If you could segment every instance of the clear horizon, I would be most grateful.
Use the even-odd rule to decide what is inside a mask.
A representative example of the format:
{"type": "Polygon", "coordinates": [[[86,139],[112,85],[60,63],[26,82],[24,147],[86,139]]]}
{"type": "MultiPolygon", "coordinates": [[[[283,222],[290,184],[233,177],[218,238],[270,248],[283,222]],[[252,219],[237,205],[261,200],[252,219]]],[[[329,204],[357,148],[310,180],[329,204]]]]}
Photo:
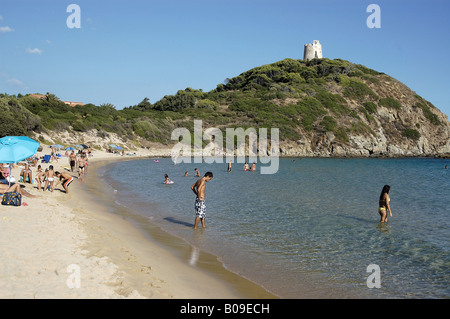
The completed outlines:
{"type": "Polygon", "coordinates": [[[266,0],[228,1],[194,0],[189,2],[176,0],[162,1],[133,1],[75,0],[71,2],[46,0],[38,1],[24,0],[0,5],[0,92],[10,94],[53,93],[62,100],[96,104],[111,103],[118,109],[137,104],[146,97],[153,103],[188,87],[210,91],[227,78],[232,78],[252,68],[290,58],[303,60],[303,45],[317,39],[322,43],[324,57],[332,59],[339,58],[363,65],[392,76],[432,103],[446,115],[450,116],[450,97],[448,93],[450,68],[446,58],[450,48],[448,12],[450,8],[450,2],[443,0],[426,1],[422,0],[402,1],[398,0],[368,1],[359,0],[335,1],[266,0]],[[366,21],[372,13],[366,10],[371,3],[380,7],[380,28],[369,28],[366,21]],[[79,16],[72,19],[74,12],[67,7],[72,3],[80,7],[79,16]],[[79,28],[69,24],[80,21],[79,28]]]}

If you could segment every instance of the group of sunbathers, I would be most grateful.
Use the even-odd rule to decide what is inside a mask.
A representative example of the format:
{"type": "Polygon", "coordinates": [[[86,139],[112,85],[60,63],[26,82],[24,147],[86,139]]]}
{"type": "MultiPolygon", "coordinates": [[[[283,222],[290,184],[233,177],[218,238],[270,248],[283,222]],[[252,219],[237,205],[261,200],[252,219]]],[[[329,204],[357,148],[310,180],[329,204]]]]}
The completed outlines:
{"type": "MultiPolygon", "coordinates": [[[[20,172],[20,181],[24,183],[36,184],[38,190],[50,190],[51,192],[61,183],[67,195],[69,192],[68,187],[73,182],[73,178],[69,173],[63,172],[55,171],[53,165],[51,165],[44,171],[41,165],[37,166],[36,174],[33,180],[33,175],[30,164],[28,162],[24,164],[24,168],[20,172]]],[[[4,164],[0,164],[0,188],[0,194],[3,194],[7,192],[17,192],[25,196],[34,197],[28,192],[21,188],[19,184],[15,183],[16,181],[10,175],[10,165],[4,164]]]]}

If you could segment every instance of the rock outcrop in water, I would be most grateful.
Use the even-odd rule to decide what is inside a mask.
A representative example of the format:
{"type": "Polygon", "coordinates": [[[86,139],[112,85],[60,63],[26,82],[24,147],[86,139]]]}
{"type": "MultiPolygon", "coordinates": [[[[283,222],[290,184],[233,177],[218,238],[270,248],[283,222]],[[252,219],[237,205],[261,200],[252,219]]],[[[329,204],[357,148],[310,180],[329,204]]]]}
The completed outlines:
{"type": "Polygon", "coordinates": [[[293,108],[292,116],[298,120],[298,124],[295,128],[298,133],[298,138],[288,140],[284,139],[280,144],[281,154],[285,156],[354,157],[382,156],[389,157],[420,156],[450,156],[450,124],[447,117],[433,105],[418,95],[402,83],[387,75],[347,61],[339,60],[315,59],[309,62],[286,60],[267,66],[253,69],[229,81],[225,88],[231,84],[231,87],[244,83],[239,89],[244,91],[255,87],[255,83],[266,88],[270,92],[277,88],[289,96],[271,100],[281,108],[293,108]]]}
{"type": "Polygon", "coordinates": [[[310,132],[304,130],[300,140],[281,143],[281,154],[288,156],[351,157],[364,157],[377,156],[394,157],[425,156],[450,157],[450,125],[447,116],[441,112],[430,103],[421,98],[402,83],[384,74],[377,76],[378,83],[368,83],[368,87],[379,97],[381,101],[388,99],[398,102],[397,107],[392,107],[378,103],[377,109],[368,115],[357,100],[347,99],[349,107],[357,114],[362,130],[355,129],[355,119],[342,117],[340,124],[348,128],[348,139],[344,140],[338,138],[335,132],[317,130],[310,132]]]}

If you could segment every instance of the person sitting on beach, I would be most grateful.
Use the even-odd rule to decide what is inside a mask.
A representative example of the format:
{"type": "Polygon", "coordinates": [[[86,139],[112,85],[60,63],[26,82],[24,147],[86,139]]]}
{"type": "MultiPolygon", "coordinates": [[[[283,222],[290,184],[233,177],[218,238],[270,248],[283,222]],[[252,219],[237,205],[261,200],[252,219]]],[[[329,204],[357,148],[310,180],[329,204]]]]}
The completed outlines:
{"type": "Polygon", "coordinates": [[[34,198],[38,196],[32,195],[20,186],[20,184],[16,183],[10,186],[6,184],[0,184],[0,194],[3,194],[11,192],[15,192],[27,197],[34,198]]]}
{"type": "Polygon", "coordinates": [[[196,168],[193,170],[196,172],[195,177],[200,177],[200,173],[198,169],[196,168]]]}
{"type": "Polygon", "coordinates": [[[2,163],[0,163],[0,180],[2,180],[6,181],[6,177],[8,177],[4,175],[4,167],[2,163]]]}
{"type": "Polygon", "coordinates": [[[5,180],[6,178],[7,180],[7,178],[9,175],[9,168],[8,170],[9,166],[7,164],[3,164],[1,168],[2,169],[1,173],[5,180]]]}
{"type": "Polygon", "coordinates": [[[69,185],[73,182],[73,178],[70,174],[63,172],[61,173],[57,171],[56,170],[55,174],[59,179],[56,184],[55,187],[56,188],[61,181],[63,181],[62,184],[67,194],[69,193],[68,189],[69,185]]]}
{"type": "Polygon", "coordinates": [[[45,174],[46,180],[43,190],[44,191],[46,190],[49,185],[52,193],[54,189],[54,178],[55,174],[54,170],[53,165],[50,165],[48,170],[45,174]]]}
{"type": "Polygon", "coordinates": [[[20,175],[23,179],[23,182],[26,183],[28,178],[29,183],[31,184],[32,182],[32,172],[30,168],[28,162],[27,164],[26,162],[25,167],[21,172],[20,175]]]}
{"type": "Polygon", "coordinates": [[[26,159],[31,166],[36,167],[37,164],[39,159],[35,156],[31,157],[26,159]]]}

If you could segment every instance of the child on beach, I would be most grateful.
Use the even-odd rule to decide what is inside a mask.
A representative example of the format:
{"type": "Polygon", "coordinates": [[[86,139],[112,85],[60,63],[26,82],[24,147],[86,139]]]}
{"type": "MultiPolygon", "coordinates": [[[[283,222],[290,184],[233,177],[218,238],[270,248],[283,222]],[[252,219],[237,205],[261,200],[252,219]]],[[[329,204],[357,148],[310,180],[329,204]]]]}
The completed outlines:
{"type": "Polygon", "coordinates": [[[55,187],[56,188],[61,181],[63,181],[62,184],[67,194],[69,193],[68,188],[68,186],[72,183],[73,179],[73,178],[70,174],[63,172],[61,173],[57,171],[55,174],[59,179],[56,184],[55,187]]]}
{"type": "Polygon", "coordinates": [[[45,174],[46,180],[43,190],[44,191],[46,190],[49,185],[51,189],[51,191],[52,193],[54,189],[54,185],[53,187],[55,173],[54,170],[53,165],[50,165],[48,170],[45,174]]]}
{"type": "Polygon", "coordinates": [[[35,179],[37,184],[37,188],[39,191],[41,187],[41,183],[44,182],[45,174],[45,173],[42,169],[41,165],[38,165],[36,172],[36,173],[35,179]]]}

